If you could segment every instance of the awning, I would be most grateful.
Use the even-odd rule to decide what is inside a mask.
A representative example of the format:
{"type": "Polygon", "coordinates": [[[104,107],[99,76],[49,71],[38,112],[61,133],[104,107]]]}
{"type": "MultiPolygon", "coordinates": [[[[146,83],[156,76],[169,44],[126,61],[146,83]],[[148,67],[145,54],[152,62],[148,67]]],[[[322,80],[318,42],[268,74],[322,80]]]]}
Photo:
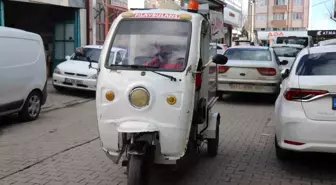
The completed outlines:
{"type": "Polygon", "coordinates": [[[30,3],[44,4],[60,6],[68,7],[79,8],[85,8],[85,0],[9,0],[12,1],[16,1],[30,3]]]}

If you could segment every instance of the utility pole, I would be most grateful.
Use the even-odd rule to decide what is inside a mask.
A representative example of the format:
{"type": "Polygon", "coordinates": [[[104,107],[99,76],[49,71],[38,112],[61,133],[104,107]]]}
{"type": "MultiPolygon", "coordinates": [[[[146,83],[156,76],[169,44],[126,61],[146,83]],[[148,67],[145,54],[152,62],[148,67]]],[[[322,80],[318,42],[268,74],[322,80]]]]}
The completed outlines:
{"type": "Polygon", "coordinates": [[[254,26],[255,22],[255,9],[254,4],[255,6],[255,0],[250,0],[251,4],[251,17],[252,21],[251,22],[251,35],[252,33],[251,37],[251,41],[254,42],[255,38],[254,36],[255,36],[254,32],[255,28],[254,30],[255,24],[254,26]]]}
{"type": "MultiPolygon", "coordinates": [[[[92,26],[92,44],[95,45],[96,45],[96,37],[97,39],[96,34],[96,26],[97,24],[96,19],[94,14],[92,13],[92,21],[91,19],[92,23],[91,22],[92,26]]],[[[93,10],[92,12],[95,12],[97,3],[96,0],[93,0],[92,3],[92,10],[93,10]]]]}

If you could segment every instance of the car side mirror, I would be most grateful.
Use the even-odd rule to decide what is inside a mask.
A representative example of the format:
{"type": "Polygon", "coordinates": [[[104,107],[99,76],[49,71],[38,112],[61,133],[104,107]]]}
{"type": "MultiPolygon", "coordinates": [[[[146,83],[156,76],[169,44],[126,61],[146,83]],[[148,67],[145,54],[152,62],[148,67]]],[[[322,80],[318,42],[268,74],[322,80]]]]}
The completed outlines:
{"type": "Polygon", "coordinates": [[[285,69],[281,71],[281,75],[283,79],[287,78],[288,77],[290,72],[289,69],[285,69]]]}
{"type": "Polygon", "coordinates": [[[65,58],[66,60],[70,60],[71,57],[70,56],[66,56],[65,58]]]}
{"type": "Polygon", "coordinates": [[[225,65],[227,63],[228,59],[227,57],[221,54],[216,54],[216,55],[212,57],[212,62],[214,62],[216,64],[225,65]]]}
{"type": "Polygon", "coordinates": [[[84,54],[83,47],[78,47],[77,49],[76,47],[75,54],[79,56],[84,56],[84,54]]]}
{"type": "Polygon", "coordinates": [[[289,62],[286,60],[284,60],[279,63],[282,65],[287,65],[289,62]]]}

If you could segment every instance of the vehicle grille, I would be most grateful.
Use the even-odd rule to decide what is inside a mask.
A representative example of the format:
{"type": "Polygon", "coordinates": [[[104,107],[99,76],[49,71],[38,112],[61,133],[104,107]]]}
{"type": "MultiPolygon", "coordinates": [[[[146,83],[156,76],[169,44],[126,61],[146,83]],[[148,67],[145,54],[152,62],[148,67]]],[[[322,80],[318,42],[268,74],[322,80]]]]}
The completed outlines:
{"type": "Polygon", "coordinates": [[[86,77],[88,76],[84,74],[75,73],[65,72],[64,72],[64,74],[72,76],[86,77]]]}

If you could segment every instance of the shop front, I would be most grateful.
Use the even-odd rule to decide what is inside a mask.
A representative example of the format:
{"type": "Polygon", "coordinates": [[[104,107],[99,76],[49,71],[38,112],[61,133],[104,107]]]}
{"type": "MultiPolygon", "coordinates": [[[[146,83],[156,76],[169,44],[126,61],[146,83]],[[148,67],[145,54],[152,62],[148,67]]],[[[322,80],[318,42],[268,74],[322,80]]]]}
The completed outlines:
{"type": "Polygon", "coordinates": [[[294,36],[298,37],[303,36],[308,36],[307,31],[259,31],[257,32],[259,43],[260,41],[263,45],[267,44],[270,45],[274,42],[276,37],[285,36],[285,37],[290,36],[294,36]]]}
{"type": "Polygon", "coordinates": [[[236,0],[225,0],[226,6],[224,9],[223,13],[224,17],[224,34],[225,34],[224,38],[225,42],[223,42],[229,46],[233,45],[232,44],[232,36],[234,28],[238,28],[242,27],[242,8],[241,10],[242,5],[236,0]]]}
{"type": "Polygon", "coordinates": [[[336,37],[336,30],[311,30],[307,32],[310,37],[311,35],[315,44],[316,44],[321,41],[332,39],[335,39],[336,37]]]}
{"type": "Polygon", "coordinates": [[[36,0],[32,1],[26,0],[0,0],[0,25],[20,29],[38,34],[42,37],[47,55],[47,63],[49,67],[48,71],[52,74],[53,69],[61,62],[64,61],[66,56],[70,55],[74,52],[75,48],[81,46],[80,21],[79,9],[85,8],[85,0],[65,0],[61,1],[57,0],[36,0]]]}

